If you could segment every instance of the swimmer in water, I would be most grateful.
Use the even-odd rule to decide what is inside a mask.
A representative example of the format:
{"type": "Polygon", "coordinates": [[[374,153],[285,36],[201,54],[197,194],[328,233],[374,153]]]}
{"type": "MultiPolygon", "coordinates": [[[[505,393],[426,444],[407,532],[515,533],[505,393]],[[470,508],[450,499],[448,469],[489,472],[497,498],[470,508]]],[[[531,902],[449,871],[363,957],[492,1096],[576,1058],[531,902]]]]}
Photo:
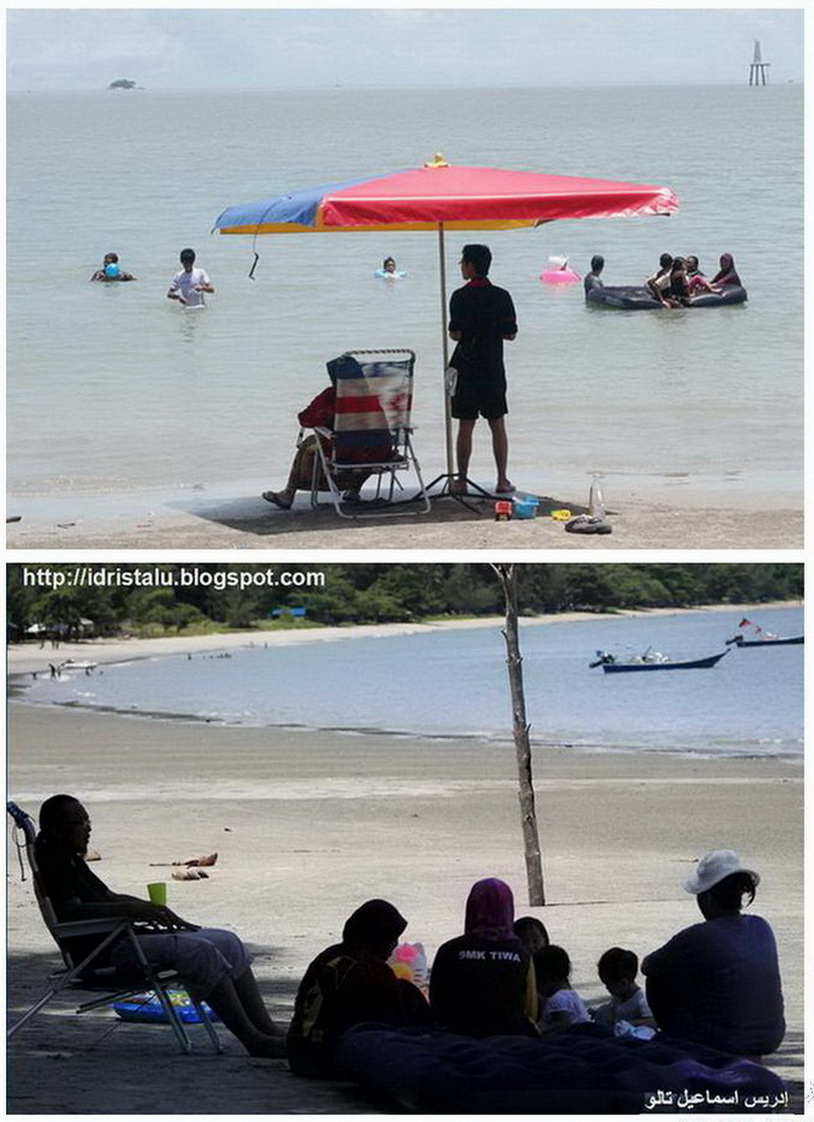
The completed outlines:
{"type": "Polygon", "coordinates": [[[111,252],[104,255],[102,268],[94,272],[90,279],[92,281],[112,282],[119,281],[133,281],[138,278],[122,270],[119,265],[119,259],[118,254],[111,252]]]}
{"type": "Polygon", "coordinates": [[[396,262],[394,258],[390,256],[384,259],[382,266],[375,274],[386,279],[396,279],[403,278],[406,274],[402,271],[397,270],[396,262]]]}

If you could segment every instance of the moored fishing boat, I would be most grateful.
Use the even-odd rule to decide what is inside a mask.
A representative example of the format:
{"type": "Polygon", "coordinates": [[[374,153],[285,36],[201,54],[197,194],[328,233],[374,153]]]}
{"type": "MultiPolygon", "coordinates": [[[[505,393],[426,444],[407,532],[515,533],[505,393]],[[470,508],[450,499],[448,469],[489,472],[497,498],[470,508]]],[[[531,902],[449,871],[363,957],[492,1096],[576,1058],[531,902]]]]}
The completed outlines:
{"type": "Polygon", "coordinates": [[[792,645],[800,645],[804,643],[804,635],[786,636],[779,636],[763,628],[744,617],[739,624],[740,633],[725,641],[727,646],[733,645],[743,648],[759,648],[792,645]]]}
{"type": "Polygon", "coordinates": [[[786,637],[776,636],[769,636],[759,639],[748,639],[742,636],[736,636],[726,641],[727,645],[733,645],[745,648],[755,648],[770,647],[784,645],[799,645],[804,643],[804,635],[786,637]]]}
{"type": "Polygon", "coordinates": [[[697,659],[681,660],[674,660],[662,654],[648,650],[641,655],[634,655],[626,659],[621,659],[607,651],[597,651],[597,659],[589,664],[592,669],[600,665],[605,673],[613,673],[658,670],[696,669],[704,669],[713,667],[729,652],[725,650],[714,655],[697,659]]]}

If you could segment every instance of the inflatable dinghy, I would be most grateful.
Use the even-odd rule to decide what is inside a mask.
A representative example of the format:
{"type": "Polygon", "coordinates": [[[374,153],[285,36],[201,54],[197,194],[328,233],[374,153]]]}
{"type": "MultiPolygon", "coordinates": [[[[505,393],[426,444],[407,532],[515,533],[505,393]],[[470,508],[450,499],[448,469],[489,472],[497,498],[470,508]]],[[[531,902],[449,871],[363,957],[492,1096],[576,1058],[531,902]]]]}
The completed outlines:
{"type": "MultiPolygon", "coordinates": [[[[646,286],[597,286],[590,289],[586,295],[586,303],[594,305],[629,310],[659,309],[663,306],[646,286]]],[[[690,299],[687,308],[704,307],[713,307],[740,304],[747,300],[747,293],[744,288],[737,286],[729,286],[719,293],[703,293],[690,299]]]]}

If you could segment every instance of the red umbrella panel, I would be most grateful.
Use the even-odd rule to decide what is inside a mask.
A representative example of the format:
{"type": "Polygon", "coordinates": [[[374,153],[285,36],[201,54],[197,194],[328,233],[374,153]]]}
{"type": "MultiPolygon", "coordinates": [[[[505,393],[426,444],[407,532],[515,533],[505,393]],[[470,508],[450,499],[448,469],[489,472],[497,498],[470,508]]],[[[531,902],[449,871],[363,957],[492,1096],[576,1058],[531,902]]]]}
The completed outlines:
{"type": "MultiPolygon", "coordinates": [[[[555,220],[638,215],[669,215],[678,209],[679,201],[669,187],[523,171],[450,165],[439,155],[423,167],[319,186],[227,208],[217,219],[213,228],[223,234],[260,236],[269,234],[417,230],[438,230],[441,273],[441,298],[444,371],[448,360],[444,231],[494,229],[535,226],[555,220]]],[[[451,419],[448,398],[446,406],[447,468],[452,475],[451,419]]]]}

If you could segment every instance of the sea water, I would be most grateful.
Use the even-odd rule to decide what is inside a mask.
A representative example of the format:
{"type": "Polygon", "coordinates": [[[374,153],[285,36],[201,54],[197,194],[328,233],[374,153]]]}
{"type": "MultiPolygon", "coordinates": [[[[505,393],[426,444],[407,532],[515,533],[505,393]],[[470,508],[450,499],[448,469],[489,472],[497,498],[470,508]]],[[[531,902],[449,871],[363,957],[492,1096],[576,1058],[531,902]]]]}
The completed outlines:
{"type": "MultiPolygon", "coordinates": [[[[99,668],[98,672],[68,671],[61,680],[29,679],[22,698],[28,702],[106,708],[141,717],[162,716],[248,726],[294,726],[305,730],[340,729],[352,736],[384,731],[413,736],[478,738],[511,746],[512,718],[504,641],[498,626],[326,641],[315,631],[311,642],[285,647],[264,646],[262,632],[247,640],[252,646],[236,650],[150,659],[99,668]]],[[[803,760],[803,646],[758,650],[733,648],[714,668],[610,675],[588,665],[602,649],[623,657],[652,648],[677,659],[704,657],[726,649],[726,640],[737,633],[741,614],[725,611],[684,615],[607,619],[520,627],[527,715],[533,742],[603,750],[684,752],[706,756],[774,756],[803,760]]],[[[787,636],[803,632],[802,608],[763,610],[758,617],[764,630],[787,636]]]]}
{"type": "MultiPolygon", "coordinates": [[[[521,331],[507,350],[512,478],[524,489],[548,493],[555,477],[567,481],[570,495],[586,495],[592,471],[602,472],[608,501],[619,487],[717,489],[736,494],[792,494],[802,489],[803,211],[802,86],[749,87],[743,86],[470,90],[152,91],[11,94],[8,99],[7,388],[9,490],[19,499],[62,508],[93,500],[103,512],[118,512],[127,492],[206,490],[236,497],[284,482],[297,429],[296,414],[326,383],[325,362],[348,348],[409,347],[417,352],[414,418],[417,450],[427,478],[444,469],[441,298],[436,234],[411,232],[252,238],[209,236],[216,217],[229,205],[295,189],[420,165],[440,150],[450,162],[665,184],[679,195],[682,209],[673,217],[564,221],[533,229],[447,234],[447,288],[457,285],[461,244],[486,240],[494,250],[493,279],[513,292],[521,331]],[[710,276],[722,251],[732,252],[750,295],[745,307],[628,314],[585,307],[581,286],[548,286],[538,280],[550,255],[560,254],[584,274],[594,253],[604,254],[606,283],[642,283],[664,251],[696,254],[710,276]],[[164,297],[182,248],[190,245],[217,288],[205,312],[188,312],[164,297]],[[87,281],[107,251],[117,251],[137,283],[92,284],[87,281]],[[373,276],[389,254],[408,275],[394,284],[373,276]],[[253,281],[248,277],[256,249],[261,254],[253,281]]],[[[487,438],[477,440],[471,475],[491,482],[491,454],[487,438]]]]}

